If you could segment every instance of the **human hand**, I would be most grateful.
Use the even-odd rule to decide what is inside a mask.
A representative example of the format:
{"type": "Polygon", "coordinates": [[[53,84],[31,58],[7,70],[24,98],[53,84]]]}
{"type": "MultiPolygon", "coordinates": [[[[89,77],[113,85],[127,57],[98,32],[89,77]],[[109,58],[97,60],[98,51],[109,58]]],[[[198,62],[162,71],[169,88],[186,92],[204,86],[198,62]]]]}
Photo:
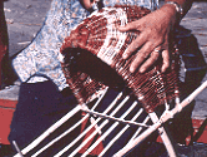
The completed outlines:
{"type": "Polygon", "coordinates": [[[148,69],[156,62],[160,55],[162,56],[163,60],[162,66],[161,68],[161,72],[165,72],[166,70],[170,65],[170,57],[168,48],[169,36],[170,31],[173,27],[175,25],[176,17],[176,12],[175,8],[169,5],[165,5],[160,9],[153,12],[136,21],[131,22],[124,26],[117,26],[118,30],[123,31],[136,30],[140,31],[140,35],[129,45],[125,52],[124,52],[122,57],[125,59],[129,58],[136,50],[137,52],[136,56],[130,67],[130,70],[133,74],[137,69],[141,73],[143,73],[148,69]]]}
{"type": "Polygon", "coordinates": [[[99,2],[101,0],[81,0],[81,2],[85,8],[89,10],[90,9],[91,9],[94,4],[99,2]]]}

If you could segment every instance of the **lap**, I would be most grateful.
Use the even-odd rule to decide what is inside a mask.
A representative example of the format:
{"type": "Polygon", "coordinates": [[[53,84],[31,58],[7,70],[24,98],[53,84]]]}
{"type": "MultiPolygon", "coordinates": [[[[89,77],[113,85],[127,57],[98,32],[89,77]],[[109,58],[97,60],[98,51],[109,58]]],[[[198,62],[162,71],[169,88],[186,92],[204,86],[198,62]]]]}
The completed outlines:
{"type": "Polygon", "coordinates": [[[14,114],[12,122],[10,127],[11,129],[9,139],[11,143],[14,139],[20,147],[24,147],[28,144],[35,138],[48,128],[50,126],[62,117],[69,111],[77,104],[76,100],[72,94],[64,95],[58,91],[55,85],[52,82],[48,81],[47,82],[37,83],[33,84],[23,83],[20,88],[19,97],[18,103],[14,114]]]}

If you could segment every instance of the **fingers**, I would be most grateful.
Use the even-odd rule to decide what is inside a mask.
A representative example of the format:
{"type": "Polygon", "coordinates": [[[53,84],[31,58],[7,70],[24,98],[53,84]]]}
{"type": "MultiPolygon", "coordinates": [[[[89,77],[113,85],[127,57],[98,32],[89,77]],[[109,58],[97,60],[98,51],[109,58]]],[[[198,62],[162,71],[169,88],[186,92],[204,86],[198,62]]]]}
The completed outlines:
{"type": "Polygon", "coordinates": [[[124,58],[122,59],[127,59],[132,53],[138,50],[138,48],[140,48],[145,42],[146,44],[147,39],[146,35],[142,33],[127,47],[127,48],[125,52],[124,52],[122,56],[124,58]]]}
{"type": "MultiPolygon", "coordinates": [[[[155,57],[159,56],[159,53],[153,52],[154,50],[155,52],[154,48],[155,46],[150,42],[146,42],[148,43],[145,43],[141,49],[137,52],[137,55],[135,59],[132,63],[130,67],[130,72],[134,73],[139,67],[139,70],[144,71],[145,71],[145,67],[146,68],[153,64],[155,62],[149,63],[153,60],[155,60],[155,57]],[[142,70],[140,68],[141,64],[145,65],[144,66],[142,70]],[[152,52],[152,56],[149,57],[149,56],[152,52]],[[144,63],[147,62],[146,64],[144,63]],[[149,59],[150,57],[150,61],[149,59]]],[[[157,47],[158,50],[155,51],[159,51],[161,48],[161,47],[157,47]]]]}
{"type": "Polygon", "coordinates": [[[134,73],[137,70],[139,70],[140,73],[143,73],[147,71],[151,66],[155,64],[155,63],[158,59],[160,55],[162,55],[163,61],[161,69],[161,72],[164,73],[170,65],[170,59],[169,52],[170,51],[161,49],[161,46],[159,46],[153,50],[150,54],[150,56],[145,53],[141,54],[137,53],[137,57],[135,59],[132,63],[130,67],[130,72],[134,73]]]}
{"type": "Polygon", "coordinates": [[[151,67],[158,59],[160,55],[162,55],[163,61],[162,67],[161,68],[161,72],[165,72],[170,65],[170,59],[168,49],[168,31],[164,31],[160,30],[160,27],[148,27],[151,25],[145,25],[145,21],[140,21],[139,19],[139,22],[135,21],[128,24],[124,26],[117,26],[117,29],[120,31],[139,30],[140,32],[139,36],[130,44],[126,50],[122,55],[123,59],[128,59],[132,54],[136,53],[136,56],[132,63],[130,67],[130,72],[134,73],[137,69],[141,73],[143,73],[151,67]],[[162,52],[160,52],[161,50],[162,48],[162,52]]]}
{"type": "Polygon", "coordinates": [[[168,67],[169,69],[170,64],[170,60],[169,51],[167,50],[163,50],[162,52],[163,64],[161,70],[162,74],[163,73],[167,70],[168,67]]]}
{"type": "MultiPolygon", "coordinates": [[[[134,52],[143,44],[145,43],[147,39],[145,34],[143,34],[141,33],[128,47],[124,53],[123,53],[122,57],[125,59],[126,59],[134,52]]],[[[139,25],[137,21],[132,21],[134,22],[131,22],[127,24],[124,26],[116,26],[119,31],[124,32],[131,30],[136,30],[134,29],[138,30],[138,25],[139,25]]]]}
{"type": "Polygon", "coordinates": [[[134,21],[129,23],[124,26],[120,26],[118,25],[116,26],[119,31],[123,32],[135,29],[139,28],[136,26],[138,26],[137,21],[134,21]]]}
{"type": "Polygon", "coordinates": [[[152,51],[152,54],[151,52],[150,56],[143,64],[140,68],[139,71],[141,73],[143,73],[153,65],[158,59],[160,55],[161,51],[161,47],[160,46],[158,47],[152,51]]]}

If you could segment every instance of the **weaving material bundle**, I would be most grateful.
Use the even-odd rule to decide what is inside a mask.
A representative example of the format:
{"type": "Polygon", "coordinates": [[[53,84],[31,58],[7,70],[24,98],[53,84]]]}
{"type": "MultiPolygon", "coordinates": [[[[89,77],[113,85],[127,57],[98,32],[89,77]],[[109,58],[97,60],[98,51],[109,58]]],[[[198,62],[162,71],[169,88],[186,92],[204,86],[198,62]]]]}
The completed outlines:
{"type": "Polygon", "coordinates": [[[122,55],[128,45],[141,33],[136,30],[125,32],[121,32],[116,29],[116,25],[124,25],[132,21],[137,20],[150,13],[151,11],[145,8],[137,6],[128,6],[119,6],[104,8],[100,11],[96,11],[86,19],[71,32],[70,36],[66,38],[64,43],[61,48],[61,52],[63,56],[62,67],[69,85],[80,104],[90,101],[93,96],[98,94],[98,91],[108,86],[115,88],[119,88],[124,86],[132,92],[142,104],[145,109],[148,113],[153,112],[156,106],[167,103],[179,95],[178,85],[179,63],[179,54],[174,40],[170,41],[171,67],[166,73],[161,73],[160,71],[162,63],[161,57],[154,66],[144,74],[138,72],[132,73],[129,70],[130,64],[136,56],[136,53],[126,60],[122,59],[122,55]]]}

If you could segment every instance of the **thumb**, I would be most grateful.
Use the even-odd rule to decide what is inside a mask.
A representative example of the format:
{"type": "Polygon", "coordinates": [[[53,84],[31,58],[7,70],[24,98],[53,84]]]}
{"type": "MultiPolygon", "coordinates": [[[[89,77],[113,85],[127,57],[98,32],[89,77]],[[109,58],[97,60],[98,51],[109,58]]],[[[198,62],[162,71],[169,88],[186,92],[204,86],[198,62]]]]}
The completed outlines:
{"type": "Polygon", "coordinates": [[[122,32],[127,31],[138,28],[136,26],[138,25],[134,23],[136,22],[130,22],[132,23],[127,23],[127,24],[123,26],[124,25],[120,26],[122,25],[117,25],[117,29],[122,32]]]}

